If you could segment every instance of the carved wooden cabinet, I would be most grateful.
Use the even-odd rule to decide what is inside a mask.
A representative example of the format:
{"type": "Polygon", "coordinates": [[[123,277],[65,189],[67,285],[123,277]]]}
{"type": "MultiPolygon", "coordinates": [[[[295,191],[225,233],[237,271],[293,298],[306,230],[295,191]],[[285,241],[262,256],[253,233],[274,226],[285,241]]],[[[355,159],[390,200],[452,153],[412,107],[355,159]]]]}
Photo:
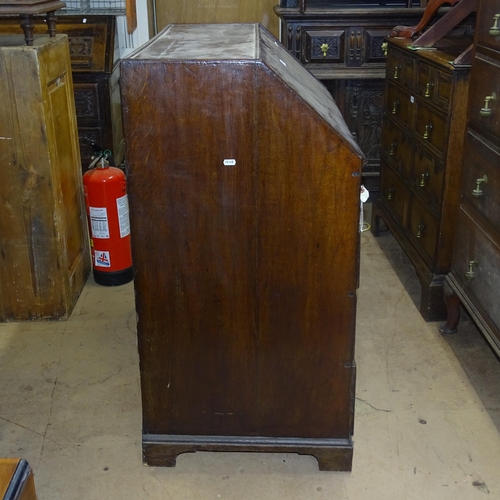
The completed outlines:
{"type": "Polygon", "coordinates": [[[469,67],[456,67],[451,63],[468,45],[468,40],[446,39],[436,49],[414,51],[410,49],[411,39],[389,38],[388,43],[387,78],[382,140],[381,193],[372,208],[372,231],[377,236],[379,231],[379,218],[383,219],[415,266],[422,286],[420,311],[425,320],[432,321],[442,319],[445,315],[442,286],[446,273],[450,270],[461,177],[461,164],[465,130],[469,67]]]}
{"type": "MultiPolygon", "coordinates": [[[[91,143],[95,143],[103,148],[112,150],[117,163],[123,161],[124,149],[119,86],[119,65],[114,62],[114,48],[116,25],[116,17],[109,15],[60,15],[57,21],[57,32],[68,35],[79,139],[82,170],[86,171],[94,153],[91,143]]],[[[17,18],[0,17],[0,33],[16,34],[21,32],[17,18]]],[[[34,36],[46,35],[45,21],[41,18],[34,18],[34,36]]]]}
{"type": "Polygon", "coordinates": [[[68,318],[90,272],[89,240],[87,232],[74,103],[67,36],[61,34],[51,39],[47,36],[35,39],[32,47],[26,46],[22,35],[17,36],[3,35],[0,39],[0,155],[2,160],[0,174],[0,321],[52,319],[68,318]]]}
{"type": "Polygon", "coordinates": [[[122,62],[122,90],[134,265],[143,411],[143,453],[148,465],[174,465],[178,453],[201,450],[293,452],[317,456],[321,470],[347,470],[351,469],[355,371],[354,341],[359,239],[359,196],[362,156],[328,91],[315,79],[260,25],[172,25],[122,62]],[[308,140],[297,141],[295,132],[308,140]]]}
{"type": "MultiPolygon", "coordinates": [[[[324,83],[332,94],[348,126],[361,148],[367,160],[363,173],[363,183],[372,194],[372,199],[376,198],[379,187],[382,120],[384,105],[386,56],[382,46],[385,39],[396,25],[417,25],[425,10],[417,6],[419,2],[366,0],[362,2],[352,1],[305,1],[306,9],[301,13],[300,0],[284,0],[274,10],[281,20],[281,43],[319,79],[324,83]]],[[[457,35],[471,34],[473,25],[472,19],[468,19],[453,32],[457,35]]],[[[446,9],[442,9],[434,19],[439,19],[446,9]]]]}
{"type": "Polygon", "coordinates": [[[448,333],[456,331],[459,317],[459,301],[466,308],[497,354],[500,355],[500,163],[500,0],[486,1],[480,0],[475,42],[475,57],[472,64],[468,110],[468,127],[463,165],[463,179],[452,268],[446,282],[450,285],[446,299],[448,307],[448,322],[441,330],[448,333]]]}

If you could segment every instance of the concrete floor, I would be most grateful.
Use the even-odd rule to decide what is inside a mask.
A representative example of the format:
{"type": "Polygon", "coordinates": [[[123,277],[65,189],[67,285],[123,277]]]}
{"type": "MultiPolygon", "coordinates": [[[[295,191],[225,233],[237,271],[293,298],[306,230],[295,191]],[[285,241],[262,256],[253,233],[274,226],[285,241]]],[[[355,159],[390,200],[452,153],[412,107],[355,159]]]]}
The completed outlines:
{"type": "Polygon", "coordinates": [[[68,322],[0,324],[0,456],[26,458],[33,468],[39,500],[186,499],[261,499],[399,500],[404,499],[447,500],[500,498],[500,364],[471,321],[465,318],[457,335],[444,338],[438,332],[438,323],[424,323],[413,301],[418,299],[419,287],[413,269],[389,232],[376,239],[368,232],[362,234],[361,277],[359,290],[356,358],[358,369],[353,472],[349,473],[318,472],[316,460],[305,455],[202,453],[180,455],[175,469],[143,467],[141,460],[141,409],[132,284],[110,289],[88,282],[68,322]]]}

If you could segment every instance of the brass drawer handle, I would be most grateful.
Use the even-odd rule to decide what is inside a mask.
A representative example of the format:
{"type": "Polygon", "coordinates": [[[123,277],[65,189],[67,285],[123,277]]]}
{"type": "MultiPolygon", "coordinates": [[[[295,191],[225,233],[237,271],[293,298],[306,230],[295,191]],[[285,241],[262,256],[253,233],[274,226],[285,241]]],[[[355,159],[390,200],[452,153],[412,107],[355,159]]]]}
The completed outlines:
{"type": "Polygon", "coordinates": [[[424,224],[419,224],[419,225],[417,229],[416,237],[418,238],[422,238],[423,234],[424,234],[425,226],[424,224]]]}
{"type": "Polygon", "coordinates": [[[500,28],[498,27],[498,23],[500,18],[500,14],[495,14],[493,17],[494,22],[493,26],[489,29],[489,34],[494,37],[499,36],[500,34],[500,28]]]}
{"type": "Polygon", "coordinates": [[[430,82],[426,84],[426,88],[424,94],[425,97],[428,98],[431,96],[431,91],[433,87],[433,83],[430,82]]]}
{"type": "Polygon", "coordinates": [[[391,112],[394,115],[396,115],[400,105],[400,101],[399,100],[395,100],[397,101],[394,101],[393,106],[391,112]]]}
{"type": "Polygon", "coordinates": [[[381,46],[382,51],[385,57],[387,57],[388,49],[388,42],[386,42],[384,41],[381,46]]]}
{"type": "Polygon", "coordinates": [[[387,199],[390,201],[392,200],[395,194],[395,190],[396,191],[394,186],[391,186],[388,193],[387,199]]]}
{"type": "Polygon", "coordinates": [[[388,154],[391,156],[394,156],[396,150],[397,144],[398,143],[395,142],[391,143],[388,154]]]}
{"type": "Polygon", "coordinates": [[[428,184],[430,176],[429,172],[427,171],[425,171],[425,172],[421,174],[421,178],[419,183],[420,187],[424,187],[428,184]]]}
{"type": "Polygon", "coordinates": [[[432,131],[433,127],[432,123],[430,123],[425,126],[425,130],[423,136],[424,139],[427,140],[429,139],[431,131],[432,131]]]}
{"type": "Polygon", "coordinates": [[[476,180],[476,187],[472,192],[472,196],[475,198],[479,198],[483,196],[484,192],[480,188],[482,183],[486,183],[488,182],[488,178],[486,174],[483,177],[476,180]]]}
{"type": "Polygon", "coordinates": [[[400,74],[399,74],[401,70],[401,65],[396,65],[394,69],[393,77],[395,80],[399,79],[400,74]]]}
{"type": "Polygon", "coordinates": [[[322,50],[323,56],[324,57],[326,57],[329,49],[329,45],[327,43],[323,43],[320,47],[321,52],[322,50]]]}
{"type": "Polygon", "coordinates": [[[480,109],[480,115],[483,117],[487,117],[491,116],[492,112],[492,110],[489,106],[490,101],[495,101],[496,99],[496,93],[494,92],[493,91],[492,95],[488,96],[485,97],[485,102],[484,107],[480,109]]]}
{"type": "Polygon", "coordinates": [[[477,259],[476,259],[469,262],[469,269],[465,274],[466,279],[469,280],[473,279],[476,276],[474,271],[473,269],[474,265],[477,265],[478,263],[477,259]]]}

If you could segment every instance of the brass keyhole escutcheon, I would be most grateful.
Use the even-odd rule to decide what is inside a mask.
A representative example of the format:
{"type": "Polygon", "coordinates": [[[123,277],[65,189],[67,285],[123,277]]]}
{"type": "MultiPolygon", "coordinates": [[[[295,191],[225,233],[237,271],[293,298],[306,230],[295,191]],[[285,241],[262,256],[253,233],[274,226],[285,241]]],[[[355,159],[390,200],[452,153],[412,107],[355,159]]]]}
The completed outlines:
{"type": "Polygon", "coordinates": [[[421,238],[422,237],[424,233],[425,225],[423,224],[419,224],[416,235],[417,238],[421,238]]]}
{"type": "Polygon", "coordinates": [[[486,174],[481,178],[476,179],[476,188],[472,190],[472,195],[474,198],[478,198],[483,197],[484,193],[481,188],[481,184],[484,183],[486,184],[488,182],[488,178],[486,174]]]}
{"type": "Polygon", "coordinates": [[[425,187],[428,183],[430,176],[429,172],[427,171],[421,174],[421,178],[419,183],[420,187],[425,187]]]}
{"type": "Polygon", "coordinates": [[[483,117],[487,117],[491,116],[492,112],[492,110],[489,106],[490,101],[495,101],[497,96],[495,92],[493,92],[490,96],[486,96],[485,98],[485,102],[484,107],[480,109],[480,115],[483,117]]]}
{"type": "Polygon", "coordinates": [[[389,154],[390,156],[394,156],[396,149],[397,144],[396,142],[392,142],[389,149],[389,154]]]}
{"type": "Polygon", "coordinates": [[[395,80],[399,79],[401,67],[400,65],[397,65],[394,69],[393,77],[395,80]]]}
{"type": "Polygon", "coordinates": [[[424,139],[427,140],[429,139],[431,131],[432,131],[433,127],[432,123],[426,124],[423,136],[424,139]]]}
{"type": "Polygon", "coordinates": [[[475,259],[469,262],[469,269],[465,274],[466,279],[469,280],[473,279],[476,275],[473,269],[475,264],[476,266],[478,263],[477,259],[475,259]]]}
{"type": "Polygon", "coordinates": [[[396,115],[400,104],[399,100],[395,100],[397,101],[394,101],[393,106],[391,113],[394,115],[396,115]]]}
{"type": "Polygon", "coordinates": [[[494,37],[496,37],[500,35],[500,29],[498,25],[499,20],[500,18],[500,14],[495,14],[493,17],[494,24],[493,25],[489,30],[489,34],[494,37]]]}
{"type": "Polygon", "coordinates": [[[395,187],[393,186],[389,189],[387,198],[390,202],[393,198],[395,193],[395,187]]]}
{"type": "Polygon", "coordinates": [[[428,98],[431,96],[431,91],[433,87],[433,83],[430,82],[426,84],[426,86],[424,94],[425,97],[428,98]]]}
{"type": "Polygon", "coordinates": [[[329,45],[327,43],[323,43],[320,48],[323,54],[323,57],[326,57],[329,49],[329,45]]]}

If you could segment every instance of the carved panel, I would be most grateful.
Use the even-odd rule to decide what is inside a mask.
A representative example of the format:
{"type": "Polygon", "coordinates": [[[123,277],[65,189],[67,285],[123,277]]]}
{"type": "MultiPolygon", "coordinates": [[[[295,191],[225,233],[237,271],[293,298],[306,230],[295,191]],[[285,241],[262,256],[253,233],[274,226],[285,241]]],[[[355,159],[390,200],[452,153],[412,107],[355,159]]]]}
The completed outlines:
{"type": "Polygon", "coordinates": [[[344,42],[345,34],[344,30],[323,30],[319,31],[315,30],[305,30],[306,46],[305,62],[317,62],[342,63],[344,60],[344,42]]]}
{"type": "Polygon", "coordinates": [[[81,67],[85,67],[92,68],[93,48],[93,44],[94,38],[89,36],[72,36],[68,38],[69,42],[70,54],[73,67],[74,66],[81,67]]]}
{"type": "Polygon", "coordinates": [[[350,80],[346,89],[346,110],[345,119],[356,138],[361,148],[367,159],[367,169],[371,165],[379,165],[380,157],[381,127],[384,104],[384,80],[350,80]]]}
{"type": "Polygon", "coordinates": [[[385,37],[389,36],[390,30],[388,29],[366,29],[365,32],[365,62],[370,63],[386,62],[386,56],[383,50],[382,45],[384,41],[385,37]]]}
{"type": "Polygon", "coordinates": [[[99,109],[100,110],[99,102],[98,83],[74,83],[74,89],[76,113],[78,119],[84,118],[93,119],[100,119],[99,109]]]}

